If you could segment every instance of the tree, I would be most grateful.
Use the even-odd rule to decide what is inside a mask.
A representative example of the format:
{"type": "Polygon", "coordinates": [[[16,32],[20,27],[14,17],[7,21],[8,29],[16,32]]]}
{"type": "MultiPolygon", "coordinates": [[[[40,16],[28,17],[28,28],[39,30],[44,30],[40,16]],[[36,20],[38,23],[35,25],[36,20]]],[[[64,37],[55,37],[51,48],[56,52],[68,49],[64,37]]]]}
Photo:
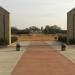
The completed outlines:
{"type": "Polygon", "coordinates": [[[31,26],[30,28],[29,26],[29,30],[32,32],[36,32],[37,30],[37,33],[40,29],[39,28],[35,26],[31,26]]]}
{"type": "Polygon", "coordinates": [[[54,32],[52,33],[60,33],[61,32],[61,28],[56,25],[54,25],[50,27],[52,29],[50,30],[54,32]]]}
{"type": "Polygon", "coordinates": [[[43,33],[50,34],[50,33],[53,34],[59,33],[61,30],[61,28],[56,25],[51,26],[47,25],[46,24],[45,30],[44,28],[43,33]]]}
{"type": "Polygon", "coordinates": [[[25,29],[20,30],[16,33],[19,34],[30,34],[30,30],[27,28],[25,29]]]}
{"type": "Polygon", "coordinates": [[[11,34],[18,34],[16,33],[20,30],[19,29],[15,27],[11,27],[11,34]]]}
{"type": "Polygon", "coordinates": [[[61,28],[56,25],[52,25],[54,26],[51,26],[51,29],[57,30],[61,30],[61,28]]]}
{"type": "Polygon", "coordinates": [[[48,34],[49,34],[50,28],[50,26],[48,25],[46,25],[45,30],[44,28],[42,32],[48,34]]]}
{"type": "Polygon", "coordinates": [[[43,27],[41,27],[41,31],[43,31],[43,27]]]}

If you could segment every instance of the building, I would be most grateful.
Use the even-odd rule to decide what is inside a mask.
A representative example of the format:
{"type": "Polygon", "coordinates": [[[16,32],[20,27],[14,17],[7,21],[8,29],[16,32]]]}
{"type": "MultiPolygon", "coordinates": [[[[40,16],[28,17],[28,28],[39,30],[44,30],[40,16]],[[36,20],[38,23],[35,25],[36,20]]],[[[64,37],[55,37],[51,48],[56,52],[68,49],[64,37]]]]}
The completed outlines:
{"type": "Polygon", "coordinates": [[[10,21],[9,16],[9,12],[8,11],[1,7],[0,8],[0,39],[2,39],[6,40],[9,45],[11,42],[11,30],[9,22],[10,22],[9,19],[10,21]]]}
{"type": "Polygon", "coordinates": [[[75,8],[72,9],[72,10],[67,13],[67,42],[69,43],[70,38],[71,39],[75,40],[75,8]]]}

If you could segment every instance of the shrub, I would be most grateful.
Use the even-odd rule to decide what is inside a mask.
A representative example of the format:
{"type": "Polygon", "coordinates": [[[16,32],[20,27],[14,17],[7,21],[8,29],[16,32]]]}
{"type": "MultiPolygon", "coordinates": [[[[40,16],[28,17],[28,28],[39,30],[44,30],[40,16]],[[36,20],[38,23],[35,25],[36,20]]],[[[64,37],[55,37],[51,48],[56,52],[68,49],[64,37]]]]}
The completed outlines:
{"type": "Polygon", "coordinates": [[[57,40],[57,37],[54,37],[55,40],[57,40]]]}
{"type": "Polygon", "coordinates": [[[69,42],[71,44],[75,44],[75,39],[70,39],[69,42]]]}
{"type": "Polygon", "coordinates": [[[59,36],[58,39],[58,41],[65,42],[66,44],[67,40],[67,37],[65,36],[59,36]]]}
{"type": "Polygon", "coordinates": [[[18,39],[19,38],[14,36],[12,37],[11,38],[11,43],[16,42],[18,39]]]}
{"type": "Polygon", "coordinates": [[[0,41],[0,45],[7,45],[8,43],[6,39],[1,38],[0,41]]]}

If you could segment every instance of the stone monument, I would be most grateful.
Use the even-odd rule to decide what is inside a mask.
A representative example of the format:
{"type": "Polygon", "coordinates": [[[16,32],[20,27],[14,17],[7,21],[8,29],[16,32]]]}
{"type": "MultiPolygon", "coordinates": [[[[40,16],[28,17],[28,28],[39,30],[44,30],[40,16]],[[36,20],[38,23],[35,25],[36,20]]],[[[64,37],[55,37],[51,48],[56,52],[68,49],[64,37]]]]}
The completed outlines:
{"type": "Polygon", "coordinates": [[[9,12],[3,8],[1,6],[0,8],[0,39],[3,39],[7,41],[7,44],[10,44],[11,42],[11,30],[9,22],[10,22],[9,19],[10,21],[9,16],[9,12]]]}
{"type": "Polygon", "coordinates": [[[68,44],[70,39],[71,39],[75,40],[75,8],[72,9],[72,10],[67,13],[67,42],[68,44]]]}

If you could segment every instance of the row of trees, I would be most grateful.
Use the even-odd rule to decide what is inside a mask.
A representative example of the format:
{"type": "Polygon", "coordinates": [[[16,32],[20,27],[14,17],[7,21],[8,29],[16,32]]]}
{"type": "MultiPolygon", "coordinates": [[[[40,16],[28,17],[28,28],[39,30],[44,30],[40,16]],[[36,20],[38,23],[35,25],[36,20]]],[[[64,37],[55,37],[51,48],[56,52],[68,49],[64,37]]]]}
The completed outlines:
{"type": "Polygon", "coordinates": [[[53,26],[46,25],[48,26],[44,27],[46,28],[41,31],[44,33],[48,33],[46,34],[55,33],[53,34],[61,32],[61,28],[55,25],[53,26]]]}
{"type": "Polygon", "coordinates": [[[61,33],[65,33],[66,31],[67,30],[62,30],[61,28],[56,25],[51,26],[47,25],[46,24],[45,28],[41,27],[42,28],[35,27],[37,26],[32,26],[28,28],[23,29],[21,30],[15,27],[12,27],[11,29],[11,33],[14,34],[26,34],[35,33],[39,33],[52,34],[61,33]]]}

